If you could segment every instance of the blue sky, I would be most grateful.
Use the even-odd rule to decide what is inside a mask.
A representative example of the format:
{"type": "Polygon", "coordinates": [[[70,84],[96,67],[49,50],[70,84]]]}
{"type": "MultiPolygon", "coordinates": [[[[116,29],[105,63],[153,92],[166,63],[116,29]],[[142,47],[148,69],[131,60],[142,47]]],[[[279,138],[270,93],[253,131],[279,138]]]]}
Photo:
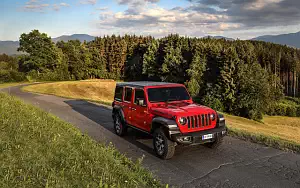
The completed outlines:
{"type": "Polygon", "coordinates": [[[177,33],[184,35],[200,37],[208,35],[221,35],[234,38],[246,39],[261,35],[287,33],[300,31],[300,1],[292,0],[1,0],[0,5],[0,40],[17,40],[21,33],[27,33],[34,29],[38,29],[52,37],[56,37],[62,35],[81,33],[97,36],[108,34],[122,34],[152,35],[156,37],[164,36],[170,33],[177,33]]]}

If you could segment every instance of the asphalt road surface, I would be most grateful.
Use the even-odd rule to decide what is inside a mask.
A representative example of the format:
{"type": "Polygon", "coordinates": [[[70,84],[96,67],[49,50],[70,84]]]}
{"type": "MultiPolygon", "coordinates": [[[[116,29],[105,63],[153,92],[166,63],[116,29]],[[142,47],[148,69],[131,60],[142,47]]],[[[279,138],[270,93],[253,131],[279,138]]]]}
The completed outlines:
{"type": "Polygon", "coordinates": [[[3,90],[43,109],[69,122],[94,139],[98,141],[107,142],[112,142],[118,150],[134,160],[144,157],[142,165],[154,173],[156,177],[164,183],[177,187],[247,187],[276,188],[274,187],[287,188],[300,187],[300,155],[286,152],[256,144],[225,136],[225,140],[222,146],[215,150],[210,149],[202,146],[184,147],[177,147],[175,155],[171,160],[164,161],[156,157],[153,151],[151,137],[130,129],[127,136],[121,138],[114,134],[110,107],[105,106],[81,100],[75,100],[46,95],[40,95],[22,92],[19,86],[3,90]]]}

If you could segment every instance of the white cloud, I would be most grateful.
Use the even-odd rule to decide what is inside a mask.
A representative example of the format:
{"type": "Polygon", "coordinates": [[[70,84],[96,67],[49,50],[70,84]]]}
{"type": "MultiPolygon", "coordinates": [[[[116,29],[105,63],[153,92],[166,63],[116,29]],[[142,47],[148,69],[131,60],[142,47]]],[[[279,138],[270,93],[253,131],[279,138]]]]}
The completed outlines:
{"type": "Polygon", "coordinates": [[[97,0],[80,0],[80,4],[88,4],[95,5],[97,2],[97,0]]]}
{"type": "Polygon", "coordinates": [[[110,9],[107,7],[98,7],[100,8],[96,8],[96,10],[103,11],[108,10],[106,9],[110,9]]]}
{"type": "Polygon", "coordinates": [[[127,11],[121,12],[104,12],[100,15],[100,19],[97,23],[98,28],[103,32],[108,31],[119,34],[126,33],[134,33],[139,34],[146,35],[150,34],[157,37],[164,36],[170,33],[178,33],[184,35],[191,35],[195,36],[204,35],[211,31],[215,31],[216,33],[220,33],[226,30],[239,27],[239,24],[229,23],[229,17],[221,14],[203,13],[191,10],[183,9],[167,9],[151,4],[147,4],[147,5],[138,9],[134,12],[130,11],[130,6],[127,11]]]}
{"type": "Polygon", "coordinates": [[[142,4],[146,2],[152,3],[156,3],[160,1],[161,0],[117,0],[118,5],[119,4],[124,4],[122,5],[129,4],[133,4],[142,3],[142,4]]]}
{"type": "Polygon", "coordinates": [[[66,3],[62,3],[58,4],[55,4],[54,3],[53,8],[55,11],[59,11],[62,7],[70,7],[70,5],[66,3]]]}
{"type": "Polygon", "coordinates": [[[52,5],[47,3],[43,3],[46,1],[40,0],[29,0],[29,1],[25,3],[24,7],[22,9],[26,11],[37,12],[46,12],[46,11],[51,9],[51,8],[56,11],[58,11],[63,7],[69,7],[70,5],[64,2],[58,4],[54,4],[52,5]]]}
{"type": "Polygon", "coordinates": [[[39,0],[28,0],[30,1],[26,2],[24,8],[23,6],[23,10],[27,11],[38,12],[44,12],[50,5],[51,4],[43,3],[39,0]]]}

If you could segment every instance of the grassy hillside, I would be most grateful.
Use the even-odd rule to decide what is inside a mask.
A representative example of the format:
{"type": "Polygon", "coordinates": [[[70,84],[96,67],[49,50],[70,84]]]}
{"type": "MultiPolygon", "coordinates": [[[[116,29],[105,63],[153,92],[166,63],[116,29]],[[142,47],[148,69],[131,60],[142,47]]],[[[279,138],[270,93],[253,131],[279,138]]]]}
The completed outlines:
{"type": "MultiPolygon", "coordinates": [[[[291,149],[296,151],[300,151],[300,118],[293,117],[271,116],[264,116],[263,123],[231,115],[225,115],[227,124],[231,131],[231,135],[240,137],[282,149],[291,149]]],[[[114,88],[116,83],[114,81],[92,80],[85,81],[63,82],[42,84],[24,87],[24,91],[43,93],[72,98],[84,99],[107,103],[110,104],[113,99],[114,88]]]]}
{"type": "Polygon", "coordinates": [[[116,82],[111,80],[87,80],[83,81],[72,81],[41,84],[29,86],[23,88],[25,91],[34,92],[59,96],[70,98],[90,100],[100,102],[106,104],[111,104],[113,98],[116,82]]]}
{"type": "Polygon", "coordinates": [[[0,89],[10,87],[17,86],[23,84],[25,84],[25,82],[21,83],[0,83],[0,89]]]}
{"type": "Polygon", "coordinates": [[[296,117],[272,116],[264,116],[262,123],[244,118],[225,114],[226,123],[229,129],[229,134],[243,139],[263,144],[280,149],[288,150],[292,150],[300,153],[300,118],[296,117]]]}
{"type": "Polygon", "coordinates": [[[159,183],[153,179],[151,174],[142,168],[139,163],[135,164],[114,149],[97,143],[87,136],[82,135],[73,125],[66,123],[59,119],[37,108],[27,104],[13,97],[0,92],[0,168],[0,187],[86,187],[160,187],[159,183]]]}

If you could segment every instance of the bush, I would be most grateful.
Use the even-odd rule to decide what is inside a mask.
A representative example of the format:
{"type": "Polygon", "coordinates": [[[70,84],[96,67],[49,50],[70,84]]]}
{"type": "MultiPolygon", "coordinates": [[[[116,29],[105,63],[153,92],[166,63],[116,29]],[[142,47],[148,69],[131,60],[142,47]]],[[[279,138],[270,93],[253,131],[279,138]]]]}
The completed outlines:
{"type": "Polygon", "coordinates": [[[287,106],[286,112],[286,116],[293,117],[295,117],[297,113],[296,108],[297,107],[293,106],[289,105],[290,106],[287,106]]]}
{"type": "Polygon", "coordinates": [[[39,71],[33,70],[29,72],[26,75],[27,80],[32,80],[49,81],[61,81],[70,80],[69,73],[65,71],[61,70],[50,71],[46,71],[41,73],[37,72],[39,71]]]}
{"type": "Polygon", "coordinates": [[[201,102],[203,104],[210,107],[211,108],[217,111],[219,111],[223,112],[225,108],[224,107],[222,103],[219,99],[215,97],[210,95],[206,95],[201,102]]]}
{"type": "Polygon", "coordinates": [[[286,100],[284,101],[288,101],[293,103],[297,105],[300,105],[300,98],[292,97],[285,97],[286,100]]]}
{"type": "Polygon", "coordinates": [[[19,72],[15,70],[0,70],[0,82],[16,82],[25,81],[26,79],[25,74],[21,72],[19,72]]]}
{"type": "Polygon", "coordinates": [[[267,115],[274,116],[283,116],[296,117],[300,117],[300,105],[289,104],[285,103],[277,103],[270,105],[267,111],[266,112],[267,115]]]}

